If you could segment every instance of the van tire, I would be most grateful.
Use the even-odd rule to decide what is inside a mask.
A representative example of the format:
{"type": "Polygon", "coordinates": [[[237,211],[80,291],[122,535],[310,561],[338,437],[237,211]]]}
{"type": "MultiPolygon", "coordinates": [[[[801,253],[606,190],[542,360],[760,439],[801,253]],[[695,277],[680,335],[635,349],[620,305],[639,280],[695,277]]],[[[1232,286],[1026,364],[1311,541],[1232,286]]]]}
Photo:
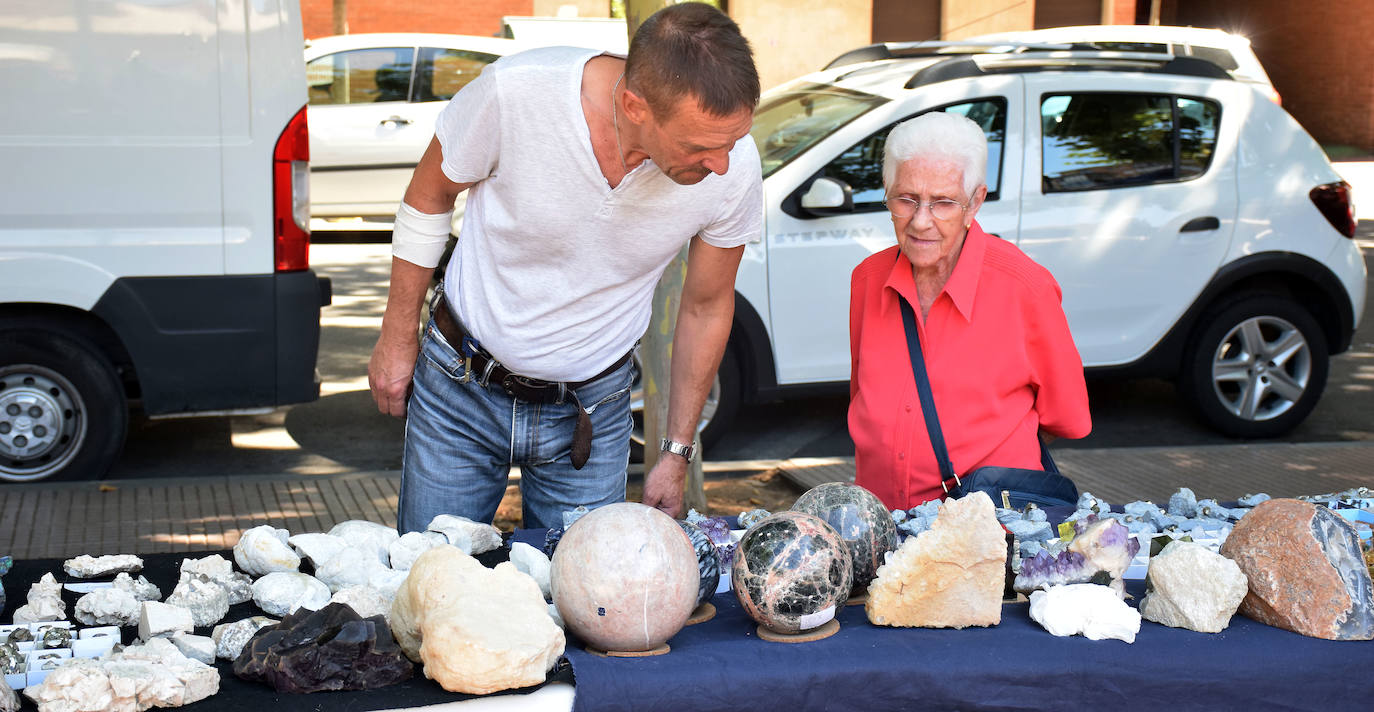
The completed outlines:
{"type": "Polygon", "coordinates": [[[22,329],[0,334],[0,481],[29,482],[46,479],[99,478],[109,471],[122,450],[128,426],[128,407],[120,379],[111,362],[83,338],[39,329],[22,329]]]}

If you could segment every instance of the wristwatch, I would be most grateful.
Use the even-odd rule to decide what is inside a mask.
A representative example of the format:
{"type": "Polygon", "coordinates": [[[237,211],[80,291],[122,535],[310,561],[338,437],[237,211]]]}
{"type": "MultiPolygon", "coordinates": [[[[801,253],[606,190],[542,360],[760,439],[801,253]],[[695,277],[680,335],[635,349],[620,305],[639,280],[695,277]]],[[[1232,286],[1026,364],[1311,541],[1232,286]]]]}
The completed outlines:
{"type": "Polygon", "coordinates": [[[666,438],[661,441],[661,451],[674,454],[682,457],[690,463],[695,453],[695,449],[693,445],[680,443],[666,438]]]}

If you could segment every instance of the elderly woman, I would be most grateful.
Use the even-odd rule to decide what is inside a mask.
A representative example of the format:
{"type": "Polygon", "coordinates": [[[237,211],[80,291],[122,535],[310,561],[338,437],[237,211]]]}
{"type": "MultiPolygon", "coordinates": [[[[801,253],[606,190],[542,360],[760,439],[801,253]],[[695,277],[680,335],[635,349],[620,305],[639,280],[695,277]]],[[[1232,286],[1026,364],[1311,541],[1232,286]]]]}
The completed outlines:
{"type": "Polygon", "coordinates": [[[986,196],[987,141],[979,126],[959,115],[933,112],[901,123],[888,134],[884,159],[884,185],[898,244],[863,261],[852,273],[850,327],[852,368],[849,430],[856,447],[856,483],[875,493],[889,508],[907,508],[944,494],[913,376],[899,299],[912,305],[938,418],[955,472],[962,474],[986,465],[1041,469],[1041,434],[1080,439],[1092,429],[1082,367],[1061,306],[1061,292],[1054,278],[1015,246],[985,233],[974,219],[986,196]]]}

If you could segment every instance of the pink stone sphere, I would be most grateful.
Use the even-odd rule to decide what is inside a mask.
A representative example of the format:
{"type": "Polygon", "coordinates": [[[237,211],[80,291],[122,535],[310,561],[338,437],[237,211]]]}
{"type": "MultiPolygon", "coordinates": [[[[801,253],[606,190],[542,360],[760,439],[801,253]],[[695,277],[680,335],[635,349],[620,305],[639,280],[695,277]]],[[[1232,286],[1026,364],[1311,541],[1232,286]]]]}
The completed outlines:
{"type": "Polygon", "coordinates": [[[695,607],[699,584],[698,559],[687,535],[672,518],[657,509],[627,501],[598,508],[579,519],[565,532],[552,558],[550,580],[554,602],[569,631],[589,645],[603,650],[631,652],[655,649],[682,629],[695,607]]]}

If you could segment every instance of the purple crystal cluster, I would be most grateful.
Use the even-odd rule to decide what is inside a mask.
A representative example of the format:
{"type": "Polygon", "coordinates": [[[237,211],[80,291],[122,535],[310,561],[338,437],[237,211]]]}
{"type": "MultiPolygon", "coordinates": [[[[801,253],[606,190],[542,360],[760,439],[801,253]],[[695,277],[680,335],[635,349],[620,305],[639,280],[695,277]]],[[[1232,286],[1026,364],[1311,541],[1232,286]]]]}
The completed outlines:
{"type": "Polygon", "coordinates": [[[697,526],[707,537],[715,547],[722,571],[728,570],[733,566],[735,546],[728,521],[723,517],[708,517],[691,510],[685,521],[697,526]]]}
{"type": "Polygon", "coordinates": [[[1017,591],[1024,593],[1057,585],[1092,582],[1110,586],[1119,594],[1124,594],[1120,578],[1140,548],[1139,541],[1131,536],[1128,528],[1115,519],[1099,519],[1093,514],[1074,522],[1076,535],[1067,549],[1053,553],[1043,550],[1022,561],[1020,571],[1012,587],[1017,591]]]}

